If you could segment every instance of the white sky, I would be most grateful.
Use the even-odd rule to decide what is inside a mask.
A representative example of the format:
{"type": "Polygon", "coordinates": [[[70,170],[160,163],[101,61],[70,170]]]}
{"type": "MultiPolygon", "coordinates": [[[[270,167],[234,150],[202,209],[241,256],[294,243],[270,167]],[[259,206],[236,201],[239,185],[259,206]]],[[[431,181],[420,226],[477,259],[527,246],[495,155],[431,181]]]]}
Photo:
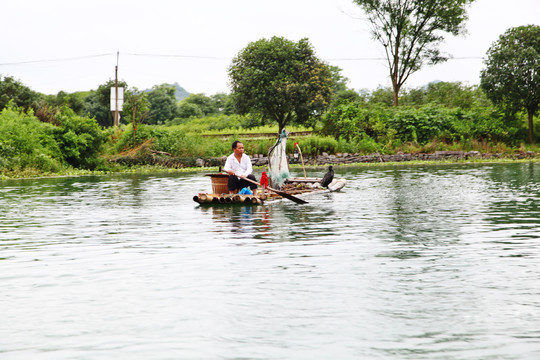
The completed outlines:
{"type": "MultiPolygon", "coordinates": [[[[391,86],[384,60],[364,60],[384,57],[380,44],[371,38],[369,25],[359,7],[349,0],[83,0],[0,0],[0,76],[13,76],[34,90],[48,94],[55,94],[61,90],[69,92],[91,90],[113,77],[119,51],[118,78],[142,90],[159,84],[177,82],[189,92],[210,95],[220,92],[228,92],[227,68],[236,54],[251,42],[278,35],[296,41],[302,38],[308,38],[319,58],[342,69],[342,74],[349,79],[348,86],[355,89],[374,89],[380,86],[391,86]]],[[[478,84],[480,71],[483,67],[482,59],[493,42],[510,27],[540,23],[540,0],[477,0],[468,9],[467,37],[449,37],[441,49],[459,59],[431,67],[426,67],[410,77],[405,86],[409,88],[421,86],[434,80],[462,82],[469,85],[478,84]]]]}

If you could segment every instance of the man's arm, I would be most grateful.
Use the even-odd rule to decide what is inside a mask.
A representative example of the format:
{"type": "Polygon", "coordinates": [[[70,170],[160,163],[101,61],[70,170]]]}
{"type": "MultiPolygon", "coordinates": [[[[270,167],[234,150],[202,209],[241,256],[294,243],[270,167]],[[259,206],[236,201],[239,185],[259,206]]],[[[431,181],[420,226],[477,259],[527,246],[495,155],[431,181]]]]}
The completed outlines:
{"type": "Polygon", "coordinates": [[[230,175],[234,174],[234,172],[232,168],[232,164],[231,157],[229,156],[226,161],[223,170],[226,171],[230,175]]]}

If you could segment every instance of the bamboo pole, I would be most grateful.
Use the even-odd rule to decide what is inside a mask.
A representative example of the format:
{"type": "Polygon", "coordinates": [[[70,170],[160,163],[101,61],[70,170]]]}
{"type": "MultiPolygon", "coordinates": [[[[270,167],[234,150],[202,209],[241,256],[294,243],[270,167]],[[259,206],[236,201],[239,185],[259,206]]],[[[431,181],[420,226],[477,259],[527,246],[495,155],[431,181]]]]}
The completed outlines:
{"type": "MultiPolygon", "coordinates": [[[[270,187],[267,187],[267,189],[275,193],[296,203],[300,204],[304,204],[308,203],[308,202],[302,199],[296,197],[283,191],[277,190],[270,187]]],[[[239,176],[243,179],[248,182],[252,183],[256,185],[261,186],[261,184],[246,177],[242,176],[239,176]]]]}
{"type": "Polygon", "coordinates": [[[303,158],[301,150],[298,143],[296,141],[295,145],[298,149],[302,164],[304,174],[304,178],[306,178],[307,177],[305,167],[303,158]]]}

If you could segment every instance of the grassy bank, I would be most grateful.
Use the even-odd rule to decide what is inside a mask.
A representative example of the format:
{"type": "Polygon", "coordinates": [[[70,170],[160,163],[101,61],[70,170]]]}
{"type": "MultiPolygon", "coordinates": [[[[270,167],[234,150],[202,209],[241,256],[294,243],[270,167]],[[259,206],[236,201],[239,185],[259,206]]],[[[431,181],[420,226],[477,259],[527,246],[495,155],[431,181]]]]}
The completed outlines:
{"type": "MultiPolygon", "coordinates": [[[[195,171],[199,162],[204,161],[208,170],[212,171],[222,164],[222,158],[231,153],[231,143],[235,140],[243,141],[248,155],[265,154],[274,143],[278,131],[277,126],[254,126],[249,128],[230,126],[232,120],[239,121],[239,116],[233,118],[225,116],[191,120],[175,126],[155,125],[139,125],[135,132],[131,125],[124,125],[120,128],[101,129],[94,119],[77,115],[68,107],[56,114],[52,123],[41,122],[31,111],[25,112],[12,106],[0,111],[0,175],[4,178],[31,178],[47,176],[75,176],[138,172],[185,171],[195,171]]],[[[431,108],[415,112],[411,108],[408,112],[391,115],[390,110],[375,109],[371,112],[334,118],[333,135],[325,134],[324,128],[288,127],[292,133],[311,131],[310,135],[290,136],[287,145],[287,152],[292,154],[294,142],[298,142],[304,156],[344,153],[366,155],[372,154],[391,155],[399,152],[408,154],[431,153],[439,151],[457,151],[501,154],[509,158],[516,154],[529,152],[540,153],[540,146],[524,144],[516,135],[521,131],[502,131],[496,127],[500,119],[498,114],[482,116],[453,112],[435,111],[431,108]],[[472,138],[458,125],[468,123],[471,130],[471,120],[484,119],[482,130],[478,138],[472,138]],[[429,122],[434,136],[429,137],[425,128],[429,122]],[[434,124],[440,124],[438,129],[434,124]]],[[[374,166],[361,163],[357,166],[374,166]]]]}
{"type": "MultiPolygon", "coordinates": [[[[1,180],[33,179],[57,177],[98,176],[103,176],[117,174],[151,174],[174,173],[194,173],[201,172],[214,173],[218,171],[219,166],[193,166],[178,168],[173,168],[156,165],[138,165],[128,166],[116,165],[107,170],[70,169],[65,171],[47,173],[36,170],[1,175],[1,180]]],[[[336,167],[341,168],[389,168],[393,167],[400,168],[411,166],[432,166],[464,164],[493,164],[516,163],[540,163],[540,157],[528,159],[518,159],[506,157],[492,159],[472,158],[455,160],[455,159],[412,161],[388,162],[355,163],[345,164],[331,164],[336,167]]],[[[306,171],[320,171],[326,169],[329,164],[317,164],[313,165],[305,165],[306,171]]],[[[300,174],[302,170],[302,164],[290,164],[290,169],[300,174]]],[[[263,170],[264,166],[254,166],[255,173],[259,173],[263,170]]]]}

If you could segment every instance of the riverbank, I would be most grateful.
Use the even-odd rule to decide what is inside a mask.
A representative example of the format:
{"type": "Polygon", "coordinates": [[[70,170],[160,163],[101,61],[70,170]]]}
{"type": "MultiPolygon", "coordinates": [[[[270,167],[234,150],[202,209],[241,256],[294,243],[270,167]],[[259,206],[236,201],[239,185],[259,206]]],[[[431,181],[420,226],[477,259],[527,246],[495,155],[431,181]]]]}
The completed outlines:
{"type": "MultiPolygon", "coordinates": [[[[493,154],[489,153],[481,153],[477,151],[472,151],[468,152],[462,151],[437,151],[433,153],[411,153],[407,154],[400,152],[391,155],[373,154],[365,155],[344,153],[332,154],[323,153],[316,156],[305,156],[303,159],[305,166],[338,165],[359,165],[369,163],[395,163],[418,162],[447,162],[452,161],[461,162],[470,160],[474,162],[508,160],[540,160],[540,153],[529,151],[512,154],[500,153],[493,154]]],[[[258,154],[252,155],[252,162],[253,166],[263,166],[268,165],[268,157],[258,154]]],[[[301,159],[289,154],[289,164],[301,164],[301,159]]],[[[204,159],[197,159],[198,163],[204,165],[204,159]]],[[[225,156],[220,160],[224,163],[225,156]]]]}
{"type": "MultiPolygon", "coordinates": [[[[529,160],[540,159],[540,153],[531,151],[522,151],[514,153],[481,153],[477,151],[436,151],[432,153],[408,153],[398,152],[394,154],[372,154],[366,155],[346,153],[329,154],[324,152],[320,155],[308,155],[303,157],[304,166],[345,165],[359,165],[369,163],[392,163],[425,162],[473,161],[478,162],[484,161],[517,160],[529,160]]],[[[141,155],[117,157],[108,161],[124,166],[151,165],[172,168],[206,168],[224,166],[227,156],[207,158],[197,157],[198,158],[174,157],[169,154],[155,151],[141,155]]],[[[262,167],[268,165],[268,157],[262,154],[252,154],[251,159],[253,167],[262,167]]],[[[288,158],[289,164],[302,164],[301,158],[289,153],[288,158]]]]}
{"type": "MultiPolygon", "coordinates": [[[[438,151],[434,153],[421,153],[411,154],[399,153],[391,155],[372,154],[366,155],[344,153],[332,154],[323,153],[317,156],[304,156],[304,166],[308,168],[315,168],[328,165],[333,165],[339,167],[385,166],[426,165],[471,163],[528,162],[540,162],[540,152],[520,152],[512,154],[504,153],[493,154],[487,153],[456,151],[438,151]]],[[[202,170],[215,173],[224,164],[226,157],[205,159],[201,158],[176,158],[156,153],[154,157],[145,157],[140,159],[132,158],[128,161],[124,158],[118,162],[114,159],[109,160],[116,164],[111,170],[99,170],[95,171],[80,169],[72,169],[63,173],[45,173],[33,172],[14,175],[0,174],[0,180],[52,178],[86,176],[98,176],[120,174],[150,174],[184,172],[197,172],[202,170]]],[[[251,156],[253,165],[256,169],[263,168],[268,165],[268,158],[262,155],[255,154],[251,156]]],[[[300,159],[290,155],[289,162],[292,168],[301,167],[302,163],[300,159]]]]}
{"type": "MultiPolygon", "coordinates": [[[[321,165],[332,164],[336,165],[370,163],[398,163],[416,161],[460,161],[469,160],[476,161],[505,159],[512,160],[540,159],[540,153],[536,153],[531,151],[512,154],[497,153],[499,154],[482,153],[475,151],[466,152],[464,151],[437,151],[433,153],[423,153],[407,154],[400,152],[390,155],[373,154],[367,155],[351,154],[345,153],[332,155],[324,153],[322,155],[303,158],[306,165],[321,165]]],[[[294,164],[301,161],[291,156],[289,162],[294,164]]],[[[255,162],[258,166],[264,160],[260,158],[255,162]]]]}

